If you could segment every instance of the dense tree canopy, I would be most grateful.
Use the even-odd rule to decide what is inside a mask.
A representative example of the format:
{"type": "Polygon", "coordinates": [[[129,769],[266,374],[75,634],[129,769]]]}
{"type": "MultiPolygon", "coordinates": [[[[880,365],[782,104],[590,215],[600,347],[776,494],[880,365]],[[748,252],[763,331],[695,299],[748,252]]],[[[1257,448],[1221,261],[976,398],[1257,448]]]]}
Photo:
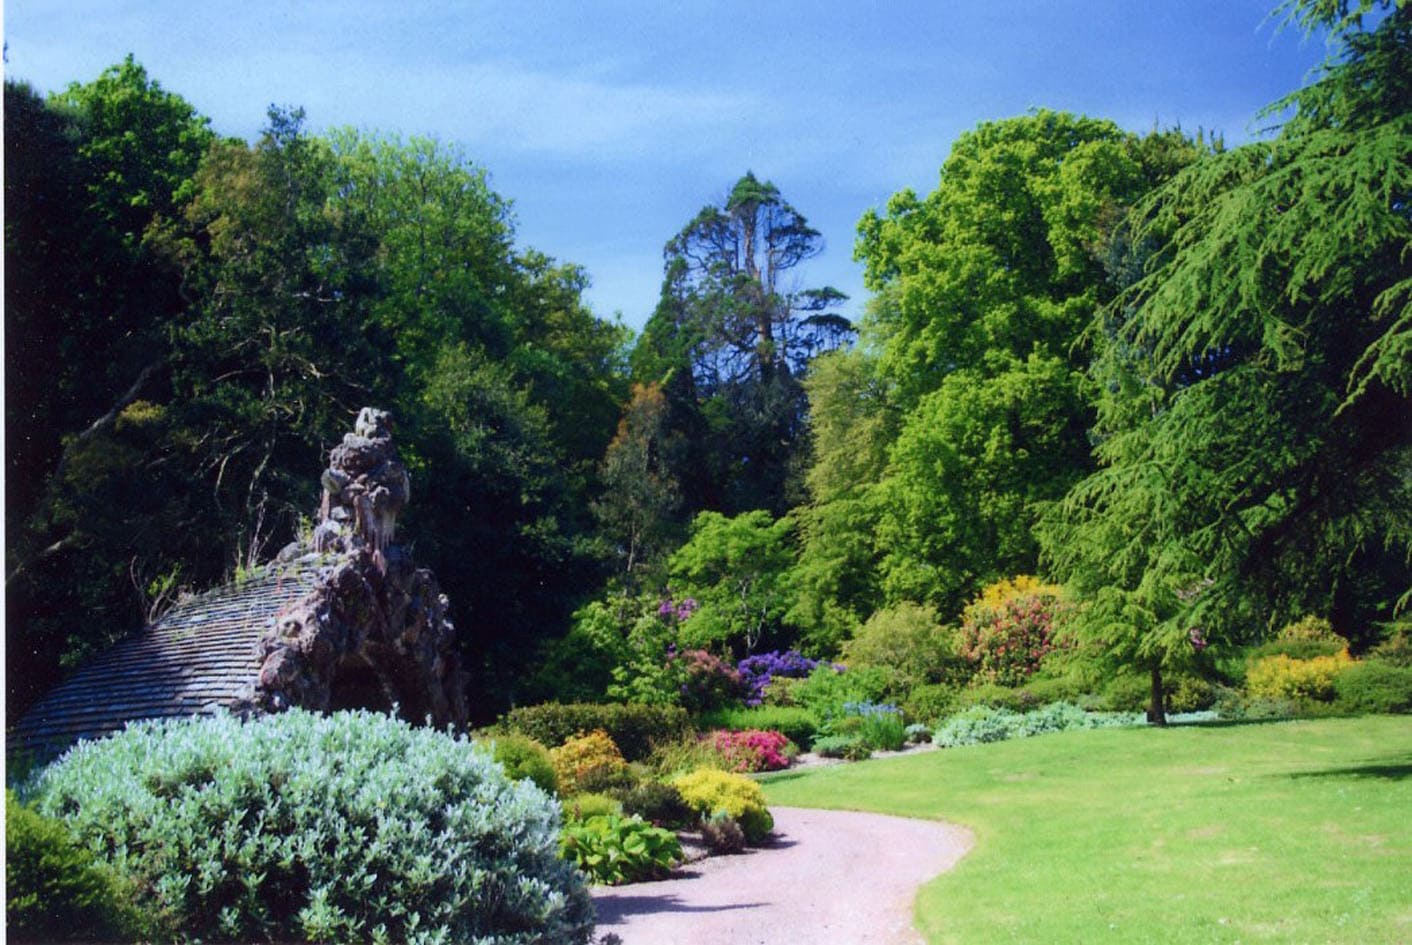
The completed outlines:
{"type": "Polygon", "coordinates": [[[1093,327],[1101,352],[1092,372],[1102,391],[1097,454],[1103,467],[1068,494],[1047,523],[1045,545],[1056,572],[1091,601],[1078,628],[1121,660],[1150,668],[1154,677],[1189,654],[1191,639],[1249,639],[1303,612],[1326,613],[1345,634],[1364,639],[1411,589],[1407,563],[1412,552],[1412,373],[1408,369],[1409,291],[1412,287],[1412,101],[1408,95],[1412,10],[1393,8],[1370,34],[1345,24],[1342,50],[1320,80],[1291,100],[1297,111],[1276,139],[1212,156],[1188,168],[1142,203],[1135,218],[1136,242],[1152,247],[1139,279],[1093,327]]]}

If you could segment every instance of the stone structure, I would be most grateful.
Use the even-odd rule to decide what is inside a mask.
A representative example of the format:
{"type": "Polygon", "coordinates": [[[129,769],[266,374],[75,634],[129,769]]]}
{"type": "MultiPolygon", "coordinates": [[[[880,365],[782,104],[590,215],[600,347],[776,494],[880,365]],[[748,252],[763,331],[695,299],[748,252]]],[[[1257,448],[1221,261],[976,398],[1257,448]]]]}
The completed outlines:
{"type": "Polygon", "coordinates": [[[241,582],[181,603],[156,623],[95,658],[31,709],[10,734],[11,745],[45,757],[78,739],[100,737],[135,719],[202,714],[223,710],[250,713],[273,712],[296,706],[317,710],[363,707],[396,710],[408,720],[459,725],[467,720],[467,691],[446,599],[430,571],[415,567],[406,549],[394,543],[397,517],[408,501],[411,481],[392,444],[390,417],[379,409],[363,408],[354,428],[332,452],[324,474],[320,519],[309,541],[292,543],[271,563],[241,582]]]}

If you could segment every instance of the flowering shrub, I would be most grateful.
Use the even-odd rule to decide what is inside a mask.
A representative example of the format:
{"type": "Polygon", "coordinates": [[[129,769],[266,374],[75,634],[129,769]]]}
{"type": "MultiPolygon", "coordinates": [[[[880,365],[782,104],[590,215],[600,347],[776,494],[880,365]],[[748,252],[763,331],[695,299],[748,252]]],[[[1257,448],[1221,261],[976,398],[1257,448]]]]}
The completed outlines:
{"type": "Polygon", "coordinates": [[[679,790],[685,803],[705,819],[723,812],[738,822],[749,842],[758,843],[765,839],[773,828],[774,822],[766,806],[763,791],[759,784],[744,775],[707,768],[700,769],[674,779],[671,783],[679,790]]]}
{"type": "Polygon", "coordinates": [[[1060,592],[1057,586],[1040,584],[1034,577],[1021,576],[990,585],[962,612],[960,654],[973,664],[978,675],[986,680],[1009,686],[1020,685],[1037,670],[1042,660],[1054,649],[1053,628],[1054,617],[1060,606],[1060,592]]]}
{"type": "Polygon", "coordinates": [[[1335,694],[1335,680],[1344,669],[1352,665],[1352,660],[1346,650],[1332,656],[1319,656],[1309,659],[1295,659],[1282,654],[1265,657],[1256,661],[1247,672],[1247,688],[1251,695],[1262,698],[1331,701],[1335,694]]]}
{"type": "Polygon", "coordinates": [[[785,651],[774,651],[749,656],[739,661],[737,670],[746,689],[745,703],[750,707],[762,705],[766,690],[775,678],[803,678],[808,676],[820,665],[820,661],[805,657],[795,650],[785,651]]]}
{"type": "Polygon", "coordinates": [[[818,720],[812,712],[801,707],[770,706],[726,709],[703,714],[697,723],[704,729],[726,729],[737,731],[756,729],[779,732],[802,749],[806,749],[811,745],[819,724],[818,720]]]}
{"type": "Polygon", "coordinates": [[[599,729],[582,736],[572,738],[560,746],[549,751],[561,793],[566,796],[576,794],[586,789],[585,783],[592,780],[602,780],[603,776],[614,774],[626,768],[626,762],[611,738],[603,730],[599,729]]]}
{"type": "Polygon", "coordinates": [[[295,710],[246,722],[230,717],[139,723],[103,741],[82,743],[41,773],[32,786],[41,812],[62,817],[84,846],[101,854],[133,886],[133,903],[164,926],[150,940],[365,942],[495,941],[499,943],[588,942],[594,914],[580,875],[558,857],[559,806],[529,781],[511,782],[487,752],[451,735],[370,712],[321,715],[295,710]]]}
{"type": "Polygon", "coordinates": [[[751,772],[781,770],[789,766],[795,748],[783,734],[775,731],[757,730],[739,731],[718,730],[706,736],[715,751],[722,756],[728,769],[738,772],[751,772]]]}
{"type": "Polygon", "coordinates": [[[681,704],[690,711],[699,712],[719,708],[732,703],[738,704],[744,693],[744,687],[740,674],[727,663],[715,655],[703,650],[686,650],[669,656],[669,662],[675,662],[679,668],[680,676],[681,704]]]}

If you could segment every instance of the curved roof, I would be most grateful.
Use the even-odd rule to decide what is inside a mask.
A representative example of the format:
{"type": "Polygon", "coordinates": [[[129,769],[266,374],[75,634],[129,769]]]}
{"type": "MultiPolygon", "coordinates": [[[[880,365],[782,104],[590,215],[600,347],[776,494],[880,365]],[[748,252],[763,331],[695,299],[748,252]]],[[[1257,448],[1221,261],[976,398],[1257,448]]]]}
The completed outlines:
{"type": "Polygon", "coordinates": [[[209,715],[231,707],[258,675],[257,643],[279,611],[306,595],[314,586],[321,570],[319,558],[311,556],[294,562],[266,565],[244,579],[179,603],[153,624],[97,655],[37,703],[21,718],[8,735],[8,750],[21,752],[41,761],[58,754],[80,739],[98,738],[122,729],[130,720],[209,715]]]}

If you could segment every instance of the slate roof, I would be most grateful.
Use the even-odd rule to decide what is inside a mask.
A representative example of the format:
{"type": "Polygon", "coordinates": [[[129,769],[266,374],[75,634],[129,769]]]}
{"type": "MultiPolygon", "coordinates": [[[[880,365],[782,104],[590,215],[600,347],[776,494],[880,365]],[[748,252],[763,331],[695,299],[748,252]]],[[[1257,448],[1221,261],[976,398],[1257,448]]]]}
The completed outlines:
{"type": "Polygon", "coordinates": [[[304,596],[313,586],[319,572],[319,560],[311,558],[290,564],[269,564],[246,579],[179,603],[153,624],[86,662],[80,669],[33,706],[7,735],[8,747],[42,761],[55,756],[80,739],[98,738],[122,729],[127,722],[144,719],[206,715],[231,706],[243,688],[253,682],[259,668],[255,646],[280,609],[304,596]]]}

